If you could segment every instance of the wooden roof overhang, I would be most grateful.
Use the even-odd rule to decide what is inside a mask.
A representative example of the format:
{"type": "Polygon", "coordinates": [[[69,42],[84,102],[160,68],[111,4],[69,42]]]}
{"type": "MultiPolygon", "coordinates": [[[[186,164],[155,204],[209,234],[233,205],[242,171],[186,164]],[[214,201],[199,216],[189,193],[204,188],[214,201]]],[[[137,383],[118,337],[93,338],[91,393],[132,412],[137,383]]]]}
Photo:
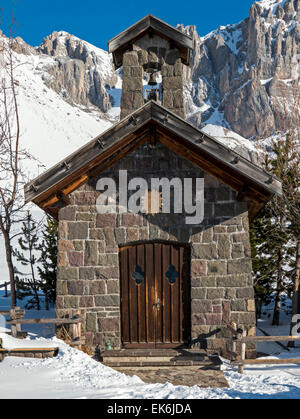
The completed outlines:
{"type": "Polygon", "coordinates": [[[154,16],[150,14],[131,26],[109,41],[108,42],[108,51],[113,54],[114,63],[116,68],[122,67],[123,55],[126,51],[130,50],[133,43],[148,33],[152,36],[156,34],[170,41],[178,48],[181,53],[181,59],[184,64],[189,65],[191,58],[191,53],[193,49],[193,42],[192,38],[154,16]]]}
{"type": "Polygon", "coordinates": [[[156,103],[151,101],[100,135],[34,180],[25,185],[25,198],[26,202],[32,201],[52,216],[57,217],[59,208],[69,204],[68,195],[140,146],[148,141],[153,145],[159,141],[173,151],[202,169],[237,191],[239,200],[246,199],[249,203],[249,215],[252,219],[273,195],[282,193],[281,182],[264,170],[230,149],[220,142],[204,133],[176,115],[156,103]]]}

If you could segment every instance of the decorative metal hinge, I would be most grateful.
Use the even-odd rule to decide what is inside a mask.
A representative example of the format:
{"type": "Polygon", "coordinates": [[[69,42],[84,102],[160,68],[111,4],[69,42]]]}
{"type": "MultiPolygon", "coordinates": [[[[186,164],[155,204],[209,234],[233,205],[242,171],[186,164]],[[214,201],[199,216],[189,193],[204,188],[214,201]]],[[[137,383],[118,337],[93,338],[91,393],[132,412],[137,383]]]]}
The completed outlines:
{"type": "Polygon", "coordinates": [[[102,142],[99,138],[97,141],[97,143],[100,147],[101,148],[102,148],[103,150],[104,146],[103,140],[102,142]]]}
{"type": "Polygon", "coordinates": [[[70,168],[70,166],[68,162],[64,161],[62,165],[62,166],[66,168],[66,170],[69,170],[70,168]]]}
{"type": "Polygon", "coordinates": [[[240,157],[236,156],[232,162],[232,164],[238,164],[240,161],[240,157]]]}
{"type": "Polygon", "coordinates": [[[133,115],[130,117],[129,123],[133,123],[131,124],[136,125],[138,124],[138,122],[137,118],[133,115]]]}
{"type": "Polygon", "coordinates": [[[204,142],[205,136],[204,134],[201,134],[199,138],[195,141],[197,143],[195,144],[200,144],[204,142]]]}
{"type": "Polygon", "coordinates": [[[169,115],[166,114],[162,119],[163,124],[165,124],[169,122],[169,115]]]}

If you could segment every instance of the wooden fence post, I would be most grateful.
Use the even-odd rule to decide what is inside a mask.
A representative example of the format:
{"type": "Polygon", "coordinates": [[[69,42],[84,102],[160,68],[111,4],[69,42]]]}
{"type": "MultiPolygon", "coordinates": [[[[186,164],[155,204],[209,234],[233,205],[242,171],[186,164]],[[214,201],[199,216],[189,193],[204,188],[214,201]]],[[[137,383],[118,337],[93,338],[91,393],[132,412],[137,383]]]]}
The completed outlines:
{"type": "MultiPolygon", "coordinates": [[[[246,357],[246,343],[242,342],[241,345],[241,352],[240,361],[245,361],[246,357]]],[[[244,373],[244,364],[240,364],[242,365],[239,365],[238,370],[239,373],[242,374],[244,373]]],[[[248,331],[244,330],[242,336],[242,337],[246,337],[247,336],[247,332],[248,331]]]]}
{"type": "MultiPolygon", "coordinates": [[[[12,337],[17,338],[17,325],[11,325],[11,333],[12,337]]],[[[15,321],[16,317],[15,309],[11,309],[10,312],[10,317],[13,321],[14,319],[15,321]]]]}
{"type": "MultiPolygon", "coordinates": [[[[237,347],[236,342],[237,336],[235,336],[237,335],[233,336],[232,349],[233,354],[236,354],[237,352],[237,347]]],[[[236,323],[232,323],[232,326],[233,330],[237,331],[237,325],[236,323]]]]}
{"type": "MultiPolygon", "coordinates": [[[[10,312],[10,316],[12,320],[19,320],[23,318],[24,316],[24,310],[20,310],[22,309],[19,307],[15,307],[15,309],[11,309],[10,312]]],[[[11,325],[11,335],[16,338],[21,334],[21,324],[19,323],[14,324],[16,325],[11,325]]]]}
{"type": "MultiPolygon", "coordinates": [[[[81,336],[81,322],[79,323],[75,323],[70,325],[70,331],[71,337],[73,341],[80,340],[81,336]]],[[[80,317],[81,312],[78,310],[73,310],[72,313],[72,319],[80,317]]],[[[81,344],[77,347],[80,349],[81,349],[81,344]]]]}

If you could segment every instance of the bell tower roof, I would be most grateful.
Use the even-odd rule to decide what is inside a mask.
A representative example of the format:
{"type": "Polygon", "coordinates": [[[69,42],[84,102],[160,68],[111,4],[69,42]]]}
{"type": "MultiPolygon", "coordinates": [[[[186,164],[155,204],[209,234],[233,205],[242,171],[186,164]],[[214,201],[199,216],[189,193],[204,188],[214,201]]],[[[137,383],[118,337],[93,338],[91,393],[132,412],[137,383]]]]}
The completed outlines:
{"type": "Polygon", "coordinates": [[[189,65],[191,58],[191,52],[193,49],[193,41],[191,37],[185,34],[168,24],[154,16],[150,14],[139,21],[113,38],[108,43],[108,51],[113,54],[113,57],[116,68],[122,67],[124,52],[130,50],[133,43],[147,34],[150,36],[157,35],[171,42],[180,52],[182,64],[189,65]]]}

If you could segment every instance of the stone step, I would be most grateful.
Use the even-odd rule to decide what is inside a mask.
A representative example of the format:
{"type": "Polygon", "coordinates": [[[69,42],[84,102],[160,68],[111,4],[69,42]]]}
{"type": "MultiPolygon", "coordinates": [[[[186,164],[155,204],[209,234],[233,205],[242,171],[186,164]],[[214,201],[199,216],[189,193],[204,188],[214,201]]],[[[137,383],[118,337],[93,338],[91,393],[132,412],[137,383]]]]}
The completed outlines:
{"type": "Polygon", "coordinates": [[[202,362],[210,360],[208,359],[210,358],[200,356],[188,357],[181,356],[175,357],[159,356],[161,357],[155,356],[157,357],[149,356],[130,356],[124,357],[126,356],[118,357],[110,357],[106,356],[99,359],[105,364],[109,363],[132,362],[166,362],[170,363],[179,362],[202,362]]]}
{"type": "Polygon", "coordinates": [[[110,367],[115,368],[131,369],[134,368],[155,368],[153,369],[160,368],[165,369],[172,367],[188,367],[203,368],[214,369],[219,370],[221,363],[213,362],[209,360],[207,361],[156,361],[152,360],[144,361],[138,361],[126,360],[118,362],[110,362],[104,361],[103,364],[110,367]]]}
{"type": "Polygon", "coordinates": [[[119,350],[115,350],[105,351],[101,353],[101,358],[121,358],[125,357],[146,358],[150,357],[161,358],[166,358],[170,359],[175,358],[182,356],[192,358],[203,359],[207,359],[208,355],[205,350],[185,349],[180,350],[174,349],[123,349],[119,350]]]}
{"type": "Polygon", "coordinates": [[[207,367],[211,368],[215,367],[219,368],[222,363],[218,356],[212,356],[207,354],[206,351],[196,350],[185,350],[163,349],[150,349],[146,350],[128,349],[124,349],[120,350],[116,350],[101,352],[100,361],[104,364],[111,367],[157,367],[166,367],[175,366],[179,367],[190,366],[207,367]]]}

